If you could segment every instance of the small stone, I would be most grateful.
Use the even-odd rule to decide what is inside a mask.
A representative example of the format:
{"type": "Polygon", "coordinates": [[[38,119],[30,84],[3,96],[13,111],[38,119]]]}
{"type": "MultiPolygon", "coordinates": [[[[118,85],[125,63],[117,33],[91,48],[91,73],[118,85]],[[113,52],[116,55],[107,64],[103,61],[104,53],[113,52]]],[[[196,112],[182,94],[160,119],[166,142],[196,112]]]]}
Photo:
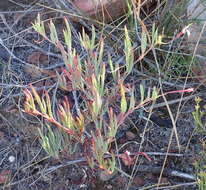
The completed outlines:
{"type": "Polygon", "coordinates": [[[117,187],[121,187],[126,185],[128,182],[127,178],[124,176],[120,176],[122,175],[118,176],[117,176],[115,180],[115,182],[117,186],[117,187]]]}
{"type": "Polygon", "coordinates": [[[130,140],[134,140],[136,136],[133,132],[129,131],[127,131],[126,134],[127,139],[130,140]]]}
{"type": "Polygon", "coordinates": [[[99,1],[87,0],[74,0],[74,5],[81,11],[87,15],[99,21],[108,23],[109,22],[115,20],[125,13],[125,12],[127,9],[127,5],[125,0],[103,0],[99,1]]]}
{"type": "Polygon", "coordinates": [[[8,160],[9,160],[10,163],[13,163],[15,161],[15,157],[13,156],[9,156],[8,160]]]}
{"type": "Polygon", "coordinates": [[[113,188],[112,185],[108,185],[106,186],[108,190],[112,189],[113,188]]]}
{"type": "Polygon", "coordinates": [[[145,185],[145,181],[142,177],[136,176],[135,178],[134,176],[133,183],[136,185],[141,186],[145,185]]]}
{"type": "Polygon", "coordinates": [[[162,177],[160,181],[161,184],[169,184],[169,182],[168,178],[164,177],[162,177]]]}

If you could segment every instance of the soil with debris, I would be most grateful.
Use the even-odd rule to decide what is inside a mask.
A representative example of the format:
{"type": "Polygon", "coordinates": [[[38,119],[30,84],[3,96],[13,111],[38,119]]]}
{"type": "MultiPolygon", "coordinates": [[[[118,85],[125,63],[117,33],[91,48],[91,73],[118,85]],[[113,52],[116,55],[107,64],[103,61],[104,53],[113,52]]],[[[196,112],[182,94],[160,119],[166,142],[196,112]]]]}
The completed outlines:
{"type": "MultiPolygon", "coordinates": [[[[119,149],[121,153],[128,151],[132,153],[139,153],[136,160],[136,164],[127,167],[121,160],[116,161],[124,173],[116,172],[110,175],[100,170],[91,170],[82,155],[80,149],[77,153],[70,155],[62,153],[62,159],[49,158],[39,143],[39,137],[38,128],[42,128],[42,123],[40,118],[32,117],[22,112],[22,105],[24,101],[24,96],[23,91],[31,83],[41,92],[45,89],[53,89],[53,98],[59,99],[64,95],[70,96],[70,95],[56,88],[56,83],[55,74],[60,68],[64,66],[60,53],[50,44],[39,35],[32,28],[32,24],[40,12],[43,20],[54,20],[60,35],[64,27],[63,18],[64,14],[48,7],[58,8],[53,5],[49,4],[42,0],[37,4],[30,2],[26,5],[22,2],[7,10],[7,4],[0,12],[0,74],[1,78],[0,85],[1,92],[0,107],[0,189],[24,190],[33,189],[43,190],[50,189],[55,190],[102,189],[106,190],[127,189],[131,190],[142,189],[158,189],[157,185],[159,182],[159,189],[165,189],[194,190],[198,189],[195,170],[194,163],[201,159],[200,153],[203,149],[202,144],[204,140],[204,135],[196,134],[194,121],[192,114],[195,104],[194,97],[189,94],[184,94],[185,100],[170,104],[170,106],[174,121],[172,122],[170,115],[163,99],[158,101],[154,106],[153,112],[149,115],[148,108],[135,111],[125,125],[121,127],[116,136],[119,149]],[[177,129],[178,139],[176,138],[174,128],[174,122],[177,129]],[[149,159],[140,153],[143,152],[149,157],[149,159]]],[[[78,43],[78,35],[83,26],[88,33],[90,28],[86,28],[85,23],[89,25],[86,21],[81,22],[75,19],[71,20],[72,27],[72,33],[74,37],[73,46],[77,49],[79,56],[84,53],[78,43]]],[[[175,95],[167,97],[169,101],[175,100],[181,98],[181,95],[175,95]]],[[[152,86],[158,82],[150,80],[147,82],[146,86],[152,86]]],[[[174,89],[169,85],[165,85],[166,91],[174,89]]]]}

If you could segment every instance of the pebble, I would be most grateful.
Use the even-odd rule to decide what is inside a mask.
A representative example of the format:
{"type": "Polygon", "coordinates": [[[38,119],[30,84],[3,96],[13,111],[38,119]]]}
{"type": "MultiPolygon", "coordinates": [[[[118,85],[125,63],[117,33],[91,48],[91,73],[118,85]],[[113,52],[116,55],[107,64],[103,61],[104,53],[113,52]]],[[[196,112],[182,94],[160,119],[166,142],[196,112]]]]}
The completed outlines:
{"type": "Polygon", "coordinates": [[[130,140],[134,140],[136,136],[133,132],[129,131],[127,131],[126,134],[127,139],[130,140]]]}
{"type": "Polygon", "coordinates": [[[8,160],[9,160],[10,163],[13,163],[15,161],[15,157],[13,156],[9,156],[8,160]]]}

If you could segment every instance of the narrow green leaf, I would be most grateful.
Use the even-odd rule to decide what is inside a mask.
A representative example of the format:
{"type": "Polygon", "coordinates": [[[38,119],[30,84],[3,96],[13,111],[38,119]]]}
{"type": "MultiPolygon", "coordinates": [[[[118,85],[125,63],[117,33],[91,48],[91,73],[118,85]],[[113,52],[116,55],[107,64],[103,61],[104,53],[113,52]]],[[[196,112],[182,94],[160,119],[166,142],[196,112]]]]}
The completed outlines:
{"type": "Polygon", "coordinates": [[[144,54],[146,50],[147,44],[147,36],[145,32],[143,31],[142,30],[141,39],[141,53],[144,54]]]}
{"type": "Polygon", "coordinates": [[[49,27],[50,29],[50,37],[51,41],[55,44],[57,44],[58,40],[59,42],[57,32],[54,24],[51,19],[49,27]]]}
{"type": "Polygon", "coordinates": [[[71,53],[71,49],[72,43],[71,44],[72,39],[71,34],[71,30],[68,22],[67,19],[65,19],[66,29],[63,30],[64,37],[65,43],[66,44],[68,49],[68,53],[71,53]]]}
{"type": "Polygon", "coordinates": [[[144,91],[145,91],[143,86],[144,85],[140,84],[140,90],[141,102],[145,101],[144,100],[144,91]]]}
{"type": "Polygon", "coordinates": [[[121,82],[120,86],[121,100],[121,112],[124,113],[127,111],[127,103],[125,95],[125,90],[123,85],[121,82]]]}
{"type": "Polygon", "coordinates": [[[48,93],[47,91],[45,95],[46,97],[46,102],[47,106],[48,114],[50,118],[53,118],[53,114],[52,111],[50,98],[48,93]]]}
{"type": "Polygon", "coordinates": [[[113,138],[115,137],[118,129],[117,120],[116,116],[114,113],[111,119],[110,117],[110,126],[108,134],[108,137],[112,139],[113,138]]]}
{"type": "Polygon", "coordinates": [[[158,92],[156,87],[153,87],[152,95],[152,99],[155,100],[158,98],[158,92]]]}
{"type": "Polygon", "coordinates": [[[151,88],[149,87],[147,91],[147,99],[150,99],[151,93],[151,88]]]}
{"type": "Polygon", "coordinates": [[[101,85],[100,89],[101,87],[100,91],[100,95],[103,96],[104,92],[104,87],[105,79],[105,75],[106,71],[105,64],[103,64],[102,68],[101,81],[101,85]]]}
{"type": "MultiPolygon", "coordinates": [[[[96,63],[98,67],[100,67],[98,66],[102,63],[104,48],[104,43],[103,39],[101,39],[99,45],[99,51],[98,62],[96,63]]],[[[97,72],[96,74],[98,74],[97,72]]]]}
{"type": "Polygon", "coordinates": [[[47,114],[47,106],[45,101],[42,97],[42,101],[41,99],[43,109],[41,109],[41,111],[43,114],[47,114]]]}
{"type": "Polygon", "coordinates": [[[131,40],[129,36],[128,30],[127,29],[125,25],[125,36],[124,45],[124,49],[126,60],[126,69],[127,75],[130,74],[134,65],[134,54],[132,46],[131,40]]]}
{"type": "Polygon", "coordinates": [[[155,45],[157,41],[158,35],[158,29],[156,29],[155,22],[152,27],[152,44],[155,45]]]}
{"type": "Polygon", "coordinates": [[[44,110],[44,105],[42,103],[40,98],[38,94],[33,86],[31,86],[31,89],[34,96],[35,101],[37,102],[40,108],[40,110],[44,110]]]}
{"type": "Polygon", "coordinates": [[[44,24],[41,20],[40,15],[39,13],[37,16],[37,18],[33,24],[32,22],[32,25],[35,31],[39,33],[43,36],[45,37],[46,36],[44,24]]]}
{"type": "Polygon", "coordinates": [[[133,109],[135,106],[135,100],[134,89],[133,87],[131,94],[130,100],[130,104],[129,109],[133,109]]]}
{"type": "Polygon", "coordinates": [[[91,51],[93,51],[95,47],[95,43],[96,35],[95,28],[92,24],[92,33],[91,46],[90,47],[91,51]]]}
{"type": "Polygon", "coordinates": [[[156,34],[155,22],[152,26],[152,44],[155,44],[156,42],[157,37],[156,34]]]}
{"type": "Polygon", "coordinates": [[[113,64],[110,54],[108,60],[108,61],[112,75],[114,80],[116,80],[116,70],[115,72],[113,64]]]}

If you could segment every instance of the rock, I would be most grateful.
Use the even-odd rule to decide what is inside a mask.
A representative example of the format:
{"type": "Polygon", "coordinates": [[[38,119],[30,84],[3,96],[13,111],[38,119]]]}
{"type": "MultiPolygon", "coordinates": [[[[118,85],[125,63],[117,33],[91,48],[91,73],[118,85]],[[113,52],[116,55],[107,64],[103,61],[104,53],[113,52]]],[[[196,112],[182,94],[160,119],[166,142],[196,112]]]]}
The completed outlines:
{"type": "Polygon", "coordinates": [[[206,63],[206,42],[205,44],[206,38],[206,28],[205,24],[206,18],[206,2],[201,0],[191,0],[193,1],[189,1],[187,8],[187,15],[188,19],[193,21],[192,24],[189,29],[190,33],[190,37],[189,35],[188,40],[189,45],[188,45],[190,53],[193,54],[198,55],[197,63],[193,64],[192,69],[192,71],[196,77],[197,80],[203,84],[206,84],[206,76],[205,78],[206,71],[206,67],[205,69],[206,63]],[[200,40],[198,44],[198,42],[199,38],[200,40]]]}
{"type": "Polygon", "coordinates": [[[135,178],[134,176],[133,183],[136,185],[141,186],[145,185],[145,181],[142,177],[136,176],[135,178]]]}
{"type": "MultiPolygon", "coordinates": [[[[120,18],[123,15],[127,13],[128,6],[127,5],[127,0],[74,0],[73,3],[78,9],[88,16],[101,22],[106,23],[113,21],[120,18]]],[[[142,0],[141,2],[141,6],[148,8],[154,5],[155,2],[158,2],[155,0],[142,0]]],[[[133,2],[137,4],[138,1],[135,1],[133,2]]]]}
{"type": "Polygon", "coordinates": [[[169,182],[168,178],[164,177],[162,177],[160,181],[161,184],[169,184],[169,182]]]}
{"type": "Polygon", "coordinates": [[[128,182],[128,179],[124,176],[118,175],[115,180],[115,182],[118,188],[119,187],[120,189],[120,187],[124,187],[128,182]]]}
{"type": "Polygon", "coordinates": [[[90,17],[100,21],[101,22],[108,22],[114,20],[118,18],[125,13],[126,13],[127,7],[126,2],[128,1],[124,0],[83,0],[74,0],[74,5],[81,11],[90,17]]]}
{"type": "Polygon", "coordinates": [[[130,140],[134,140],[136,136],[133,132],[129,131],[127,131],[126,134],[127,139],[130,140]]]}
{"type": "Polygon", "coordinates": [[[31,64],[33,64],[37,66],[42,65],[47,65],[49,61],[49,60],[48,56],[41,52],[37,51],[33,52],[27,57],[27,62],[31,64]]]}
{"type": "Polygon", "coordinates": [[[193,53],[195,49],[196,44],[201,34],[200,42],[198,45],[196,53],[197,54],[204,56],[206,55],[206,44],[204,43],[206,39],[206,26],[204,29],[202,35],[201,32],[204,26],[206,17],[206,3],[201,0],[193,0],[191,1],[190,1],[187,7],[187,16],[189,20],[194,20],[193,23],[189,29],[191,34],[190,35],[188,39],[188,41],[191,45],[189,46],[190,48],[191,53],[193,53]]]}

